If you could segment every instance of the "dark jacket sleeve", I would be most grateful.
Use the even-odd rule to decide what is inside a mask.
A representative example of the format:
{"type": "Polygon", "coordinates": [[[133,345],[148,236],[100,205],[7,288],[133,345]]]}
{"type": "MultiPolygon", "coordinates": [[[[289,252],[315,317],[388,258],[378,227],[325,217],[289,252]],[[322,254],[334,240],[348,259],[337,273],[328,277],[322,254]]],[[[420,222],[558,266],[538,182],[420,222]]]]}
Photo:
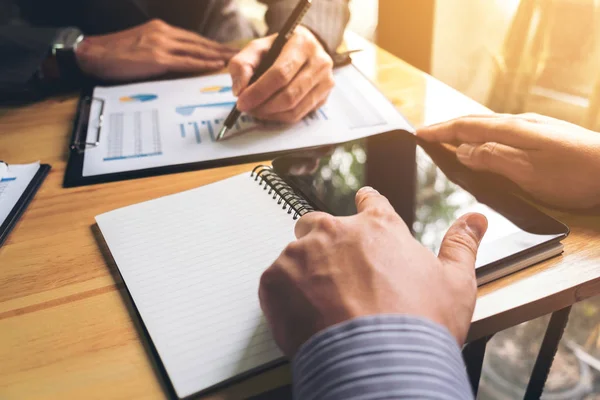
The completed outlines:
{"type": "MultiPolygon", "coordinates": [[[[314,33],[315,33],[324,45],[329,53],[333,53],[341,43],[343,38],[343,34],[350,17],[349,4],[349,0],[313,0],[312,6],[302,21],[302,25],[306,26],[314,33]]],[[[265,18],[267,24],[269,28],[269,33],[275,33],[279,31],[297,4],[297,0],[259,0],[268,6],[265,18]]]]}
{"type": "Polygon", "coordinates": [[[31,98],[35,92],[33,85],[33,79],[41,64],[47,55],[53,41],[58,32],[57,28],[40,28],[31,26],[23,17],[22,13],[29,3],[16,0],[0,0],[0,100],[17,100],[31,98]]]}
{"type": "Polygon", "coordinates": [[[43,61],[46,57],[53,41],[58,32],[58,28],[38,28],[25,25],[6,25],[0,27],[0,52],[3,56],[0,60],[0,90],[26,90],[29,84],[43,61]]]}

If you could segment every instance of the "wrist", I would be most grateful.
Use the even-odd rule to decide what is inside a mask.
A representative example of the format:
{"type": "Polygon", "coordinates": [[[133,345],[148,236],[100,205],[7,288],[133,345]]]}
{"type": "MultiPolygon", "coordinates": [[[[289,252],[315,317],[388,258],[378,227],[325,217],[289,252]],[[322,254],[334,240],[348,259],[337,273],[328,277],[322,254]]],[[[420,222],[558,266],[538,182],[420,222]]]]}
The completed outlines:
{"type": "Polygon", "coordinates": [[[105,73],[104,67],[111,48],[111,40],[103,36],[91,36],[84,38],[75,51],[75,57],[79,68],[83,76],[99,78],[105,73]]]}
{"type": "Polygon", "coordinates": [[[310,37],[311,40],[315,41],[319,45],[321,49],[331,57],[331,54],[324,40],[322,40],[320,36],[307,26],[301,24],[296,28],[301,30],[303,35],[310,37]]]}
{"type": "Polygon", "coordinates": [[[79,69],[83,73],[81,74],[87,75],[87,67],[89,63],[93,49],[91,45],[91,37],[85,37],[79,44],[74,51],[75,60],[79,69]]]}

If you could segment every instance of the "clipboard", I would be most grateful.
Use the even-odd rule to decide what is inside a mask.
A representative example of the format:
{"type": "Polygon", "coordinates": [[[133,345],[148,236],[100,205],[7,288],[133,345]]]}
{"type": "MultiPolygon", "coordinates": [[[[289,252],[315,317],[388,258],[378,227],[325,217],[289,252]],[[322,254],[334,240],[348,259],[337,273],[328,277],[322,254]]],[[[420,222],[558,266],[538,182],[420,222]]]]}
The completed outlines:
{"type": "MultiPolygon", "coordinates": [[[[163,166],[129,171],[84,177],[82,173],[85,153],[86,149],[97,147],[103,139],[101,133],[104,120],[105,100],[93,96],[94,90],[94,84],[88,84],[83,89],[77,106],[77,110],[72,129],[72,136],[70,144],[70,152],[63,182],[65,188],[112,182],[147,177],[227,166],[239,164],[260,162],[297,151],[298,149],[293,149],[281,151],[253,154],[235,157],[163,166]],[[92,137],[88,137],[89,124],[94,124],[92,137]],[[97,105],[97,113],[92,113],[92,105],[97,105]]],[[[350,55],[361,50],[351,50],[333,55],[334,63],[334,68],[350,65],[352,61],[350,55]]]]}
{"type": "Polygon", "coordinates": [[[32,200],[45,179],[52,166],[46,164],[41,164],[38,170],[21,196],[18,201],[8,215],[4,222],[0,226],[0,247],[3,245],[13,228],[14,228],[32,200]]]}
{"type": "Polygon", "coordinates": [[[75,187],[155,176],[228,166],[232,165],[264,161],[283,155],[299,150],[295,149],[274,152],[253,154],[235,157],[172,165],[91,176],[83,176],[83,163],[86,149],[97,147],[102,139],[101,132],[104,120],[104,100],[93,96],[94,87],[90,86],[83,90],[78,103],[75,119],[73,124],[69,158],[65,172],[63,183],[64,188],[75,187]],[[94,124],[93,135],[88,138],[89,124],[94,124]],[[93,104],[98,109],[98,113],[92,113],[93,104]]]}

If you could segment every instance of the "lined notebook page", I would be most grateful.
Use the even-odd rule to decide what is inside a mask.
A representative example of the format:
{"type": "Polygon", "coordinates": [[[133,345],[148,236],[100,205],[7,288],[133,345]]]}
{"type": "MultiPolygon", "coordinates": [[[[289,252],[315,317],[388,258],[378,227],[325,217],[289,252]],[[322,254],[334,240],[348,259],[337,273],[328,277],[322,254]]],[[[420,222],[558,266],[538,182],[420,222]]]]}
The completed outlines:
{"type": "Polygon", "coordinates": [[[258,287],[261,274],[278,256],[288,243],[294,240],[294,219],[247,173],[193,190],[127,207],[97,216],[96,220],[115,260],[178,396],[185,397],[282,356],[271,337],[258,302],[258,287]]]}

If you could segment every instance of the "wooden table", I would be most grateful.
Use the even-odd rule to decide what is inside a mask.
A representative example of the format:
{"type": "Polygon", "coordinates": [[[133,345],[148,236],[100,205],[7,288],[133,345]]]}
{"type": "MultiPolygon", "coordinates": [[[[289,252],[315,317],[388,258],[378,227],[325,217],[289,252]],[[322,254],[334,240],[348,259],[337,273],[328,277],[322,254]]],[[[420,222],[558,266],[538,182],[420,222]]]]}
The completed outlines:
{"type": "MultiPolygon", "coordinates": [[[[250,169],[252,164],[68,189],[62,188],[76,98],[67,96],[17,108],[0,109],[0,158],[12,163],[26,163],[38,160],[52,165],[52,170],[24,216],[0,251],[0,399],[45,398],[70,399],[94,398],[153,399],[166,397],[161,377],[138,332],[137,321],[130,313],[122,283],[115,272],[117,268],[104,257],[93,230],[94,216],[110,210],[210,183],[250,169]]],[[[571,226],[571,234],[565,241],[565,254],[480,288],[470,339],[478,339],[517,324],[564,308],[600,292],[600,217],[552,213],[571,226]]],[[[415,126],[449,117],[454,113],[480,112],[480,106],[371,44],[351,35],[347,39],[349,47],[366,49],[354,56],[356,65],[372,79],[415,126]]],[[[290,379],[289,367],[281,367],[204,398],[211,399],[243,398],[288,383],[290,379]]]]}

